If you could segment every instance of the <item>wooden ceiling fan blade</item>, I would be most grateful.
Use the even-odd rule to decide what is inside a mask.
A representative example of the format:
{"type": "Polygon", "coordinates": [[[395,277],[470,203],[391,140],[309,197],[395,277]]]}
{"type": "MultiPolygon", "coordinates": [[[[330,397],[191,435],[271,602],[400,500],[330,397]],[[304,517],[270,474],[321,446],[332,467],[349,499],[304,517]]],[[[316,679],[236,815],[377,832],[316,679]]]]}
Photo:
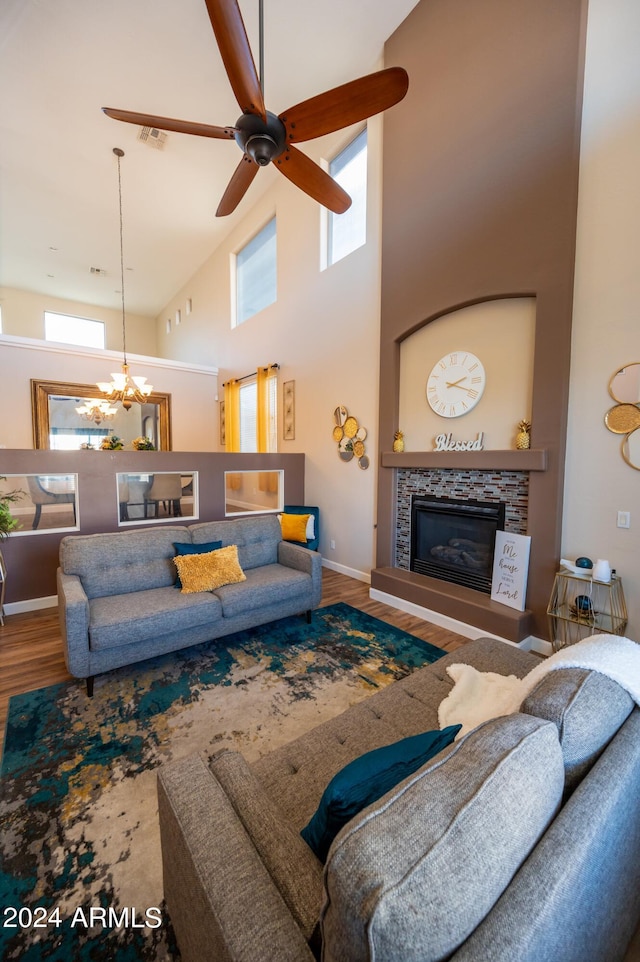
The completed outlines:
{"type": "Polygon", "coordinates": [[[216,212],[217,217],[226,216],[232,213],[241,201],[252,182],[260,167],[248,155],[244,154],[231,179],[220,202],[216,212]]]}
{"type": "Polygon", "coordinates": [[[205,0],[210,19],[223,62],[234,94],[243,113],[254,113],[266,120],[266,111],[263,95],[246,31],[237,0],[205,0]]]}
{"type": "Polygon", "coordinates": [[[273,162],[278,170],[294,184],[321,204],[334,212],[339,214],[345,212],[351,206],[351,198],[336,181],[312,160],[291,145],[273,162]]]}
{"type": "Polygon", "coordinates": [[[408,75],[402,67],[392,67],[363,77],[332,89],[298,104],[280,114],[280,120],[286,125],[288,142],[304,142],[333,132],[361,121],[394,105],[404,98],[408,88],[408,75]]]}
{"type": "Polygon", "coordinates": [[[219,139],[234,139],[235,127],[222,127],[192,122],[112,108],[102,107],[103,112],[108,116],[113,119],[145,127],[153,127],[159,129],[219,139]]]}

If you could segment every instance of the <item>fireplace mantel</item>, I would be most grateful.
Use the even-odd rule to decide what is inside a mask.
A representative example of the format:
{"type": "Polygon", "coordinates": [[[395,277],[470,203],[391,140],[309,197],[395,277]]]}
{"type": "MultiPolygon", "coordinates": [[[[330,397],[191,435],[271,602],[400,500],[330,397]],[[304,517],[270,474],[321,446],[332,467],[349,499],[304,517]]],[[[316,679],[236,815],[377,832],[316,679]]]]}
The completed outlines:
{"type": "Polygon", "coordinates": [[[381,456],[381,466],[387,468],[435,468],[452,469],[522,471],[539,471],[543,472],[547,470],[547,449],[530,449],[528,450],[489,450],[457,452],[383,452],[381,456]]]}

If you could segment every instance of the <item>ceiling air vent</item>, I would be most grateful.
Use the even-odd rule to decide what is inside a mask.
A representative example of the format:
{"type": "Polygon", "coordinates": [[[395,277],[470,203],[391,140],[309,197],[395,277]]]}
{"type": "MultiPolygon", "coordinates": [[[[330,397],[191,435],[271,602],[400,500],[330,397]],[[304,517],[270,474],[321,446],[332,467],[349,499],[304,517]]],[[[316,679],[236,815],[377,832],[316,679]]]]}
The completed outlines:
{"type": "Polygon", "coordinates": [[[142,127],[138,136],[138,140],[156,149],[162,150],[164,148],[167,138],[167,134],[159,129],[152,127],[142,127]]]}

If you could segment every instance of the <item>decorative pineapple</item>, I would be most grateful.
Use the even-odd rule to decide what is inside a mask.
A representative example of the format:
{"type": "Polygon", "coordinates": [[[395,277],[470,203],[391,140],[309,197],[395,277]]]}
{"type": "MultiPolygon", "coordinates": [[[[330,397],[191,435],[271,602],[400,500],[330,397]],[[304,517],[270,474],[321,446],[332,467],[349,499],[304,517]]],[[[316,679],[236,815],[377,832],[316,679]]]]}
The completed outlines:
{"type": "Polygon", "coordinates": [[[518,424],[518,433],[516,437],[516,448],[519,450],[525,450],[530,448],[531,440],[530,436],[531,422],[523,418],[518,424]]]}
{"type": "Polygon", "coordinates": [[[404,451],[404,437],[403,432],[398,430],[394,433],[393,450],[394,452],[399,453],[404,451]]]}

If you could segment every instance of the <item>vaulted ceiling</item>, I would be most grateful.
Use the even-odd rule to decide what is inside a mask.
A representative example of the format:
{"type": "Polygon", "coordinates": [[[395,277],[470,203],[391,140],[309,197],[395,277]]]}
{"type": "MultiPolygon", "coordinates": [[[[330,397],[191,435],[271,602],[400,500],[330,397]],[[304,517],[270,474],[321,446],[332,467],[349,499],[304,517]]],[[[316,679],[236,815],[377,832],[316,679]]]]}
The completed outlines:
{"type": "MultiPolygon", "coordinates": [[[[235,143],[169,133],[162,150],[139,141],[140,128],[108,119],[100,107],[109,106],[219,125],[234,124],[240,112],[228,83],[203,0],[3,0],[0,10],[0,284],[117,309],[120,272],[118,229],[117,167],[112,148],[123,148],[122,170],[127,310],[154,317],[278,175],[271,167],[260,172],[237,211],[229,218],[214,218],[215,209],[241,156],[235,143]]],[[[379,68],[384,42],[416,4],[418,0],[321,0],[265,0],[265,97],[268,109],[275,113],[316,94],[379,68]]],[[[256,63],[258,59],[258,0],[239,0],[256,63]]]]}

